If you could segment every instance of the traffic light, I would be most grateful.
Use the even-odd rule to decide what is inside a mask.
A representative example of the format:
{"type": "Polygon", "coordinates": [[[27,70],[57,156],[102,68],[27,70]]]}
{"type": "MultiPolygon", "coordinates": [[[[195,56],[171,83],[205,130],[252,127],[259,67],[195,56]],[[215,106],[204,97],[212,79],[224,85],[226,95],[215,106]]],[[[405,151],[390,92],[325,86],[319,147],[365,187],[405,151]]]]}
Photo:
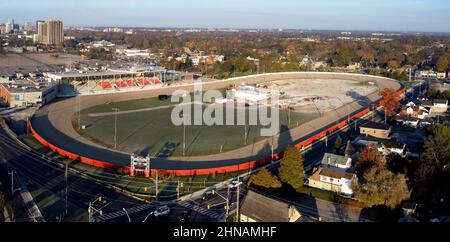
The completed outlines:
{"type": "Polygon", "coordinates": [[[209,202],[207,205],[208,211],[211,207],[210,203],[209,202]]]}

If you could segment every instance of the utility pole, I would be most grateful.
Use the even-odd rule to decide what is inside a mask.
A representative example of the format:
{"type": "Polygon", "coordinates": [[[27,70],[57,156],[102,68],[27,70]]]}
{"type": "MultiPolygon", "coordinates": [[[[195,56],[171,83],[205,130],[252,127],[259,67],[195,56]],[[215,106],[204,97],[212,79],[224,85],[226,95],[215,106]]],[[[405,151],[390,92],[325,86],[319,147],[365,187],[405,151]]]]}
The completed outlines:
{"type": "Polygon", "coordinates": [[[180,180],[178,180],[177,187],[177,200],[181,199],[180,198],[180,180]]]}
{"type": "Polygon", "coordinates": [[[183,122],[183,156],[185,156],[186,146],[186,126],[184,120],[183,122]]]}
{"type": "Polygon", "coordinates": [[[230,205],[229,202],[230,188],[228,185],[227,192],[226,207],[226,217],[225,222],[227,221],[229,214],[230,205]]]}
{"type": "Polygon", "coordinates": [[[115,118],[114,133],[114,148],[117,149],[117,114],[120,109],[116,108],[111,109],[114,111],[115,111],[115,118]]]}
{"type": "Polygon", "coordinates": [[[9,171],[8,173],[11,177],[11,193],[13,197],[14,195],[14,174],[17,172],[13,171],[9,171]]]}
{"type": "Polygon", "coordinates": [[[237,221],[238,223],[240,220],[240,213],[239,209],[240,210],[239,206],[240,188],[239,180],[239,176],[238,175],[237,182],[238,186],[237,187],[237,219],[236,217],[237,221]]]}
{"type": "Polygon", "coordinates": [[[88,222],[92,222],[92,205],[91,201],[89,201],[88,214],[88,222]]]}
{"type": "Polygon", "coordinates": [[[247,145],[247,123],[245,120],[244,133],[244,144],[247,145]]]}

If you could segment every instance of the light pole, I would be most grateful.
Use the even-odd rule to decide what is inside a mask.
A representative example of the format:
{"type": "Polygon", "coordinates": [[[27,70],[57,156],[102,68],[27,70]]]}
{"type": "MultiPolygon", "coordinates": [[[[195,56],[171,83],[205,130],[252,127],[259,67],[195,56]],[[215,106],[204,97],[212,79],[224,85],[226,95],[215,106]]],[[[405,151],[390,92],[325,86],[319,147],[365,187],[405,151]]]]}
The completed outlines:
{"type": "Polygon", "coordinates": [[[189,117],[189,115],[185,115],[183,111],[182,115],[183,119],[183,154],[181,155],[185,156],[186,148],[186,129],[185,118],[188,117],[189,117]]]}
{"type": "Polygon", "coordinates": [[[291,111],[290,107],[291,103],[291,99],[289,99],[288,104],[288,129],[290,129],[291,123],[291,111]]]}
{"type": "Polygon", "coordinates": [[[111,109],[115,112],[115,118],[114,133],[114,148],[117,149],[117,114],[119,110],[120,112],[120,109],[116,108],[111,109]]]}

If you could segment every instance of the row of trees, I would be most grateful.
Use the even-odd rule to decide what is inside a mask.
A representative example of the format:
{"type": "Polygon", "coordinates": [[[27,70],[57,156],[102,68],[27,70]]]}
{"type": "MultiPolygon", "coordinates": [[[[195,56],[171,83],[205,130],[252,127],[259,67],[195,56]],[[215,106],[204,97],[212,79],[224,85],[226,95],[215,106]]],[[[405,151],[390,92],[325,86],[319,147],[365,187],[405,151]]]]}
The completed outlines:
{"type": "Polygon", "coordinates": [[[281,187],[282,183],[290,186],[295,189],[299,188],[304,185],[304,180],[303,159],[301,155],[300,150],[296,149],[294,146],[290,145],[286,149],[278,171],[278,177],[271,174],[267,169],[263,169],[256,174],[251,176],[249,180],[249,185],[252,185],[268,189],[277,189],[281,187]]]}
{"type": "MultiPolygon", "coordinates": [[[[131,47],[149,49],[154,53],[162,53],[164,57],[181,55],[186,47],[193,51],[203,51],[208,54],[217,54],[224,55],[234,62],[248,56],[259,59],[261,71],[282,71],[297,70],[301,68],[308,69],[308,67],[299,67],[298,64],[302,57],[308,54],[312,59],[322,61],[331,67],[344,67],[359,61],[365,67],[379,67],[383,69],[396,69],[405,65],[420,67],[431,55],[432,59],[429,64],[435,65],[438,70],[448,69],[448,64],[450,60],[450,39],[446,37],[432,36],[408,36],[392,37],[393,41],[350,41],[336,39],[337,35],[316,33],[314,36],[320,41],[314,42],[301,41],[302,38],[311,37],[303,33],[249,33],[205,32],[197,33],[175,32],[165,32],[161,31],[153,32],[138,32],[132,35],[121,33],[104,33],[81,31],[71,31],[67,34],[82,39],[94,39],[98,40],[105,39],[120,45],[126,45],[131,47]],[[438,42],[444,44],[444,48],[434,44],[438,42]]],[[[213,70],[220,69],[227,70],[226,66],[232,64],[224,62],[224,67],[214,67],[213,70]]],[[[249,71],[236,68],[239,73],[249,71]]]]}

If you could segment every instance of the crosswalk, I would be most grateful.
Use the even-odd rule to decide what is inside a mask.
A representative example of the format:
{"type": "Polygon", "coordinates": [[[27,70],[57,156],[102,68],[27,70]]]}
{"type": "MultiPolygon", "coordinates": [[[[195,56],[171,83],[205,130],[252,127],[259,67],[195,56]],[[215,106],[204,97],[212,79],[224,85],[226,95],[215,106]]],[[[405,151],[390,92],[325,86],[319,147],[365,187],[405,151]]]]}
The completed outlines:
{"type": "MultiPolygon", "coordinates": [[[[121,217],[126,216],[126,215],[125,211],[121,210],[114,212],[100,216],[97,219],[98,221],[103,222],[121,217]]],[[[131,208],[126,210],[127,213],[130,214],[141,212],[145,210],[151,209],[155,208],[155,205],[149,204],[145,204],[135,207],[131,208]]]]}
{"type": "Polygon", "coordinates": [[[209,218],[217,219],[221,216],[220,215],[216,213],[204,208],[188,202],[186,201],[182,201],[184,202],[180,202],[177,204],[193,211],[195,211],[202,214],[211,217],[209,218]]]}

